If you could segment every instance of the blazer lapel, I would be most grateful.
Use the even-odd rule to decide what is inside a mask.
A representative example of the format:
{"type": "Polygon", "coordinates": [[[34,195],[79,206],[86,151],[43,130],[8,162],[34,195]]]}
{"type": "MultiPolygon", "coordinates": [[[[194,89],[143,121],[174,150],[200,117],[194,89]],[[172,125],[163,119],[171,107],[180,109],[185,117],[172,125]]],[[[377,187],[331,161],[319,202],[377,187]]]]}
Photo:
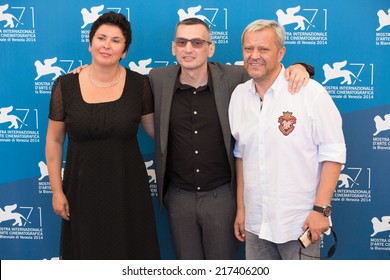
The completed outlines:
{"type": "Polygon", "coordinates": [[[225,147],[228,154],[230,153],[231,137],[230,129],[228,119],[228,108],[229,104],[230,96],[227,77],[224,77],[223,72],[213,64],[208,63],[208,66],[210,69],[212,77],[214,96],[222,130],[224,139],[225,147]]]}
{"type": "Polygon", "coordinates": [[[179,69],[179,65],[170,71],[167,79],[163,81],[161,108],[160,124],[161,128],[160,132],[161,148],[162,154],[167,154],[168,138],[169,126],[170,116],[172,101],[174,93],[174,88],[179,69]]]}

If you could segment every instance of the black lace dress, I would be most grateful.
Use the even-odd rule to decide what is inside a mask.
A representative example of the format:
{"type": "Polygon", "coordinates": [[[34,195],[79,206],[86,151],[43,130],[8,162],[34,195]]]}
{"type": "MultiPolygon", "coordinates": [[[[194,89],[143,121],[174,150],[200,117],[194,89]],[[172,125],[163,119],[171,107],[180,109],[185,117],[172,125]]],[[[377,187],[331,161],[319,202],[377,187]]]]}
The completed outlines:
{"type": "Polygon", "coordinates": [[[137,142],[137,130],[142,115],[153,112],[153,98],[147,77],[127,69],[125,86],[121,97],[116,101],[92,104],[84,102],[81,94],[78,75],[70,74],[59,77],[53,86],[49,117],[52,120],[65,122],[68,143],[63,183],[63,188],[70,205],[70,222],[62,220],[60,259],[160,259],[153,208],[145,165],[137,142]]]}

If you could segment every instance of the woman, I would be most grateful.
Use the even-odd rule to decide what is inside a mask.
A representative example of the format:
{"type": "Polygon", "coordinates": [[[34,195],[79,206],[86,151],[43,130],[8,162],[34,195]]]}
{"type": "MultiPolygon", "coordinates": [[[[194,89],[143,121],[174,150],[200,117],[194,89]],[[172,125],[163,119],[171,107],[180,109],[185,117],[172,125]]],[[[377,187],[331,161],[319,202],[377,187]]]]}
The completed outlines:
{"type": "Polygon", "coordinates": [[[160,259],[154,216],[146,170],[137,141],[137,132],[139,121],[149,136],[153,136],[153,98],[147,77],[120,66],[119,61],[125,57],[131,42],[131,25],[122,14],[110,12],[100,16],[91,27],[89,50],[92,56],[92,63],[77,75],[71,74],[59,77],[53,85],[50,108],[46,147],[46,157],[53,194],[53,206],[55,213],[63,218],[60,249],[60,258],[65,259],[160,259]],[[61,178],[61,171],[63,148],[66,134],[68,138],[67,154],[63,182],[61,178]]]}

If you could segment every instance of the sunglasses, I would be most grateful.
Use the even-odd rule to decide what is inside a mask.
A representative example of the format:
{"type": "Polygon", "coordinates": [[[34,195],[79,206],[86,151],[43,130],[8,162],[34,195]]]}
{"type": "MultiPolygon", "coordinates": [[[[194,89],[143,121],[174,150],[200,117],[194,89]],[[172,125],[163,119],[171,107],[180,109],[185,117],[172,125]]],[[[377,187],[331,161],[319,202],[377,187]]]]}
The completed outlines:
{"type": "Polygon", "coordinates": [[[190,42],[192,47],[197,49],[202,48],[205,43],[210,44],[208,45],[212,44],[212,42],[197,38],[191,39],[182,38],[178,37],[173,40],[175,42],[176,46],[181,47],[186,47],[188,42],[190,42]]]}
{"type": "Polygon", "coordinates": [[[300,248],[299,253],[299,259],[301,259],[301,256],[305,256],[310,258],[319,259],[324,259],[331,258],[334,254],[336,250],[337,246],[337,237],[336,233],[333,228],[334,227],[330,227],[334,242],[332,246],[330,248],[327,254],[328,255],[322,256],[313,256],[302,253],[302,248],[300,248]]]}

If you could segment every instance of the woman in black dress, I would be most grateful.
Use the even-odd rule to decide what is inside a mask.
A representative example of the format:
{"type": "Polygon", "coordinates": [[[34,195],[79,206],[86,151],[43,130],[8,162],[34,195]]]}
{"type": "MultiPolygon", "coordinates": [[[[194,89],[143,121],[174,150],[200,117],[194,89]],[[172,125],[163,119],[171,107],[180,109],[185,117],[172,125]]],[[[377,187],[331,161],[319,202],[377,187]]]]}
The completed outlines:
{"type": "Polygon", "coordinates": [[[69,74],[59,77],[53,86],[50,104],[49,120],[46,143],[46,157],[53,194],[53,206],[55,213],[62,217],[60,259],[159,259],[160,255],[148,179],[144,163],[137,140],[137,130],[140,122],[148,135],[153,136],[153,98],[147,77],[125,68],[118,63],[124,58],[131,42],[131,27],[124,15],[110,12],[99,17],[91,27],[89,48],[92,58],[91,65],[85,68],[78,74],[69,74]],[[61,178],[64,146],[66,135],[68,140],[66,159],[63,182],[61,178]]]}

